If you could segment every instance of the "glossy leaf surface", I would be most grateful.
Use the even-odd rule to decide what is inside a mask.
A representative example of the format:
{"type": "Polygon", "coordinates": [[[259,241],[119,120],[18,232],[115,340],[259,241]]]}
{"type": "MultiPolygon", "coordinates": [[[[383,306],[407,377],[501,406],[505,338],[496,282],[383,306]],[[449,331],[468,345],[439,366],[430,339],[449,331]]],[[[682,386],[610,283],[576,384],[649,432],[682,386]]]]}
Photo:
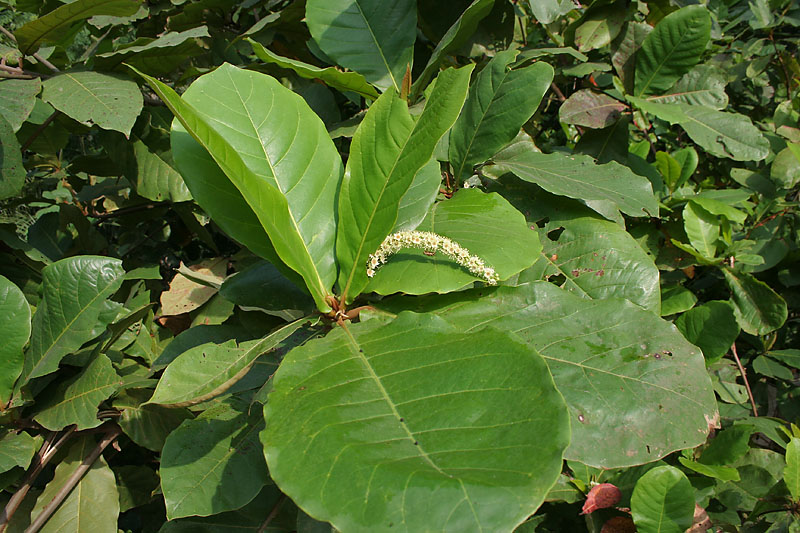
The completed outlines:
{"type": "Polygon", "coordinates": [[[417,20],[415,3],[411,0],[309,0],[306,5],[306,22],[313,38],[322,50],[339,64],[363,75],[367,80],[383,90],[394,88],[399,93],[406,68],[410,68],[413,58],[413,45],[416,38],[415,28],[417,20]]]}
{"type": "Polygon", "coordinates": [[[279,85],[273,78],[226,65],[210,74],[221,83],[213,85],[208,77],[203,77],[192,85],[183,99],[161,82],[142,74],[190,133],[210,154],[241,193],[267,234],[281,259],[303,277],[320,310],[327,311],[329,307],[325,300],[335,272],[332,238],[336,226],[332,204],[339,177],[341,162],[321,122],[298,96],[279,85]],[[274,121],[297,132],[301,122],[311,128],[309,135],[287,137],[286,130],[274,131],[274,121]],[[215,119],[199,112],[192,104],[194,100],[208,111],[216,110],[222,116],[215,119]],[[270,100],[252,97],[257,86],[271,96],[270,100]],[[290,183],[294,194],[286,197],[281,191],[290,183]],[[233,110],[211,105],[216,101],[226,102],[233,110]],[[276,156],[281,158],[281,167],[272,168],[276,156]],[[278,112],[275,99],[288,106],[278,112]],[[303,174],[314,158],[314,170],[303,174]],[[266,141],[273,136],[276,142],[267,146],[266,141]],[[203,85],[210,85],[206,94],[203,85]],[[303,208],[314,208],[306,213],[303,208]],[[231,136],[226,137],[217,128],[231,136]]]}
{"type": "Polygon", "coordinates": [[[337,241],[337,256],[340,269],[339,289],[349,302],[362,291],[367,282],[365,267],[368,255],[375,251],[394,226],[397,219],[400,199],[405,195],[419,170],[430,160],[437,143],[456,119],[465,99],[472,65],[459,69],[449,69],[441,73],[420,117],[415,122],[408,111],[406,103],[389,91],[380,97],[371,107],[353,138],[347,169],[339,200],[339,231],[337,241]]]}
{"type": "Polygon", "coordinates": [[[505,51],[497,54],[477,76],[471,87],[463,109],[450,134],[449,157],[456,181],[463,181],[471,175],[473,165],[486,161],[499,150],[514,139],[522,126],[535,112],[552,81],[554,73],[549,64],[541,62],[523,68],[509,70],[517,55],[517,51],[505,51]]]}
{"type": "MultiPolygon", "coordinates": [[[[500,280],[504,280],[528,267],[538,259],[541,245],[537,234],[528,227],[523,216],[498,194],[487,194],[475,189],[461,189],[451,199],[436,203],[417,229],[421,231],[429,231],[451,239],[481,258],[497,272],[500,280]]],[[[480,279],[440,252],[432,257],[417,249],[406,249],[394,255],[378,271],[366,289],[386,295],[401,291],[410,294],[422,294],[430,292],[444,293],[462,288],[480,279]]]]}
{"type": "Polygon", "coordinates": [[[708,363],[712,363],[726,354],[741,331],[735,317],[733,307],[728,301],[711,301],[691,309],[677,318],[675,322],[676,327],[683,333],[687,340],[701,349],[708,363]]]}
{"type": "Polygon", "coordinates": [[[467,292],[385,304],[380,307],[432,311],[463,331],[473,331],[489,326],[513,332],[545,358],[558,388],[569,408],[573,437],[564,457],[590,465],[605,468],[635,465],[654,461],[677,449],[691,448],[702,443],[718,417],[715,400],[702,356],[697,348],[689,344],[671,324],[634,304],[616,299],[586,300],[545,282],[536,282],[516,287],[483,288],[467,292]]]}
{"type": "Polygon", "coordinates": [[[103,312],[109,309],[106,299],[122,285],[124,273],[119,259],[91,256],[79,256],[59,261],[43,268],[43,297],[33,317],[30,346],[26,353],[21,378],[16,386],[20,387],[32,379],[56,371],[59,363],[64,356],[77,350],[85,343],[101,332],[114,317],[103,312]]]}
{"type": "Polygon", "coordinates": [[[311,515],[330,522],[343,531],[373,531],[390,527],[399,531],[511,530],[537,508],[560,473],[562,451],[568,440],[569,431],[563,403],[540,356],[514,338],[494,329],[466,335],[432,316],[407,314],[386,325],[374,320],[342,328],[289,353],[274,378],[274,388],[265,407],[267,426],[261,435],[271,475],[279,487],[311,515]]]}

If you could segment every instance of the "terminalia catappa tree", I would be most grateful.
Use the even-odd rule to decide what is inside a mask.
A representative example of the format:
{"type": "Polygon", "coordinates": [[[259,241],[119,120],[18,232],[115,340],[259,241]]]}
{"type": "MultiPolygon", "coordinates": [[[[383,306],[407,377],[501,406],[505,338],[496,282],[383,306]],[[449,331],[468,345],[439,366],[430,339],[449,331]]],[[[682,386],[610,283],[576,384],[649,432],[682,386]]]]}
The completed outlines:
{"type": "Polygon", "coordinates": [[[636,531],[796,531],[800,489],[800,436],[797,401],[797,185],[800,180],[800,143],[797,53],[800,6],[792,0],[706,2],[599,0],[583,5],[564,0],[427,2],[411,0],[76,0],[72,1],[1,0],[0,177],[2,255],[0,345],[0,484],[5,504],[0,531],[454,531],[636,531]]]}

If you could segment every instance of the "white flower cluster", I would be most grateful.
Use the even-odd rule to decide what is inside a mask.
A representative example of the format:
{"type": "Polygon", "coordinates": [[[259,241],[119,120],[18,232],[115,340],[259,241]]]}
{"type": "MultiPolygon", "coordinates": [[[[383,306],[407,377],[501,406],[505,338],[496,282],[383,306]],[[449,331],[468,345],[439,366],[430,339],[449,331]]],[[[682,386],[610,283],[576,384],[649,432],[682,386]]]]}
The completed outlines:
{"type": "Polygon", "coordinates": [[[378,250],[369,256],[366,269],[368,277],[373,277],[380,266],[386,263],[391,255],[405,248],[414,248],[421,249],[428,255],[432,255],[439,251],[470,271],[474,275],[484,280],[491,285],[496,285],[499,277],[493,268],[489,266],[479,257],[470,253],[467,249],[450,239],[431,232],[413,231],[400,231],[386,237],[378,250]]]}

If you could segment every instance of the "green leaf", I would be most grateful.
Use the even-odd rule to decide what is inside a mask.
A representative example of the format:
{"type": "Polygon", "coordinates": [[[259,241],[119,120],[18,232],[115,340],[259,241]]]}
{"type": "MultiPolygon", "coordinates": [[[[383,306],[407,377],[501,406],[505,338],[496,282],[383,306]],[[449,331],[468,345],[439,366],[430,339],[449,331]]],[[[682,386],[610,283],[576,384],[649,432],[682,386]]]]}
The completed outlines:
{"type": "Polygon", "coordinates": [[[142,109],[143,103],[142,95],[136,83],[122,76],[87,71],[83,72],[66,72],[43,81],[42,99],[58,110],[79,122],[90,126],[94,124],[104,129],[119,131],[127,136],[142,109]]]}
{"type": "Polygon", "coordinates": [[[429,161],[438,142],[455,121],[466,97],[469,77],[473,64],[463,68],[446,70],[441,73],[419,119],[415,122],[409,113],[405,102],[397,98],[391,90],[385,93],[372,105],[353,138],[339,201],[339,228],[336,253],[340,269],[339,285],[343,299],[350,303],[367,285],[365,265],[369,254],[375,251],[396,223],[401,198],[407,193],[417,173],[429,161]]]}
{"type": "Polygon", "coordinates": [[[0,315],[3,319],[0,323],[0,338],[4,339],[0,347],[0,407],[5,407],[12,395],[14,384],[23,369],[23,349],[31,334],[31,311],[23,293],[19,288],[4,276],[0,275],[0,315]]]}
{"type": "MultiPolygon", "coordinates": [[[[84,533],[88,531],[116,531],[119,512],[119,499],[115,477],[104,458],[100,455],[40,531],[47,533],[84,533]]],[[[31,514],[32,519],[36,518],[44,506],[51,502],[58,492],[95,446],[92,436],[87,435],[81,437],[73,443],[64,459],[56,466],[55,475],[39,496],[31,514]]]]}
{"type": "Polygon", "coordinates": [[[258,431],[263,428],[264,422],[256,408],[253,416],[247,417],[247,405],[224,403],[206,410],[196,419],[186,421],[168,436],[161,455],[161,484],[169,520],[192,515],[207,516],[240,508],[254,498],[269,479],[265,462],[258,440],[258,431]]]}
{"type": "MultiPolygon", "coordinates": [[[[697,349],[686,342],[670,323],[634,304],[619,299],[585,300],[546,282],[535,282],[515,287],[484,288],[442,296],[410,299],[394,299],[391,309],[431,310],[460,329],[468,332],[487,326],[513,332],[544,357],[556,383],[569,408],[573,437],[564,457],[593,466],[611,468],[635,465],[657,460],[676,450],[695,447],[705,442],[710,427],[718,418],[716,402],[702,356],[697,349]]],[[[390,308],[387,299],[380,307],[390,308]]]]}
{"type": "Polygon", "coordinates": [[[46,14],[27,23],[15,31],[15,35],[19,49],[24,55],[31,55],[37,51],[42,44],[57,43],[66,37],[71,35],[76,24],[95,15],[127,16],[132,15],[138,11],[141,5],[141,0],[77,0],[71,3],[59,6],[46,14]]]}
{"type": "Polygon", "coordinates": [[[194,199],[230,237],[243,245],[255,254],[268,260],[275,265],[279,265],[282,272],[293,279],[300,286],[304,285],[302,278],[284,264],[273,247],[258,217],[239,191],[207,151],[187,133],[179,121],[175,118],[171,131],[171,143],[173,157],[186,185],[194,199]]]}
{"type": "Polygon", "coordinates": [[[675,189],[682,187],[694,173],[697,168],[699,159],[696,151],[691,146],[683,148],[672,153],[670,157],[674,158],[680,165],[681,169],[680,179],[675,184],[675,189]]]}
{"type": "Polygon", "coordinates": [[[528,4],[533,14],[537,21],[543,24],[549,24],[558,18],[568,13],[577,7],[572,0],[528,0],[528,4]]]}
{"type": "MultiPolygon", "coordinates": [[[[476,189],[460,189],[451,199],[435,204],[417,230],[429,231],[449,238],[479,257],[498,274],[500,280],[504,280],[530,266],[538,257],[541,247],[537,234],[528,227],[523,216],[501,196],[495,193],[486,194],[476,189]]],[[[420,249],[406,249],[392,256],[386,265],[382,266],[366,289],[383,294],[402,292],[409,294],[422,294],[430,292],[445,293],[465,287],[480,279],[443,254],[428,256],[420,249]]]]}
{"type": "Polygon", "coordinates": [[[407,313],[387,325],[375,320],[336,329],[323,338],[289,352],[274,377],[274,388],[265,407],[266,428],[261,435],[271,475],[281,489],[311,515],[344,531],[377,531],[391,527],[400,531],[511,531],[538,508],[560,473],[563,449],[567,444],[569,432],[564,405],[540,356],[508,334],[492,329],[470,334],[462,333],[436,317],[407,313]]]}
{"type": "Polygon", "coordinates": [[[324,82],[329,86],[344,92],[351,91],[369,99],[376,99],[379,95],[376,89],[366,81],[363,75],[356,72],[344,72],[333,67],[322,68],[275,54],[259,43],[248,38],[247,40],[251,45],[256,56],[264,62],[274,64],[282,68],[289,69],[293,71],[301,77],[308,79],[318,79],[324,82]]]}
{"type": "Polygon", "coordinates": [[[547,279],[552,276],[564,276],[563,288],[588,299],[623,298],[658,313],[660,306],[659,281],[658,269],[639,244],[619,224],[605,220],[588,208],[566,199],[553,196],[519,180],[503,179],[498,189],[521,212],[525,213],[530,228],[538,228],[537,223],[547,220],[543,228],[538,230],[543,247],[539,260],[530,268],[519,275],[518,283],[547,279]]]}
{"type": "Polygon", "coordinates": [[[453,170],[454,179],[459,182],[469,177],[475,164],[484,162],[515,138],[523,124],[534,114],[552,81],[554,73],[550,64],[541,62],[519,69],[509,70],[517,55],[517,51],[510,50],[498,53],[477,76],[471,87],[463,109],[450,134],[449,157],[453,170]]]}
{"type": "Polygon", "coordinates": [[[423,71],[412,85],[412,94],[417,94],[426,87],[441,63],[446,56],[466,43],[469,38],[473,36],[478,25],[492,10],[495,0],[473,0],[437,43],[423,71]]]}
{"type": "Polygon", "coordinates": [[[681,181],[682,173],[682,169],[680,164],[676,159],[666,152],[658,151],[656,154],[656,160],[655,164],[670,191],[675,191],[677,184],[681,181]]]}
{"type": "Polygon", "coordinates": [[[733,481],[737,482],[740,481],[740,475],[736,468],[730,466],[714,465],[709,465],[690,460],[682,456],[677,458],[680,464],[689,469],[705,476],[723,481],[733,481]]]}
{"type": "Polygon", "coordinates": [[[186,420],[193,418],[192,413],[186,409],[180,408],[171,408],[145,403],[150,397],[153,391],[145,389],[131,389],[123,392],[114,400],[113,407],[122,411],[122,415],[118,420],[119,425],[127,436],[138,445],[156,452],[161,452],[168,435],[186,420]]]}
{"type": "Polygon", "coordinates": [[[609,44],[619,33],[625,21],[626,15],[625,3],[618,3],[591,10],[574,32],[574,42],[580,52],[586,52],[600,48],[609,44]]]}
{"type": "Polygon", "coordinates": [[[622,111],[628,108],[626,104],[603,93],[596,92],[589,89],[582,89],[572,94],[559,108],[559,119],[564,123],[593,128],[606,128],[618,120],[622,111]]]}
{"type": "Polygon", "coordinates": [[[97,417],[98,406],[118,389],[122,381],[113,368],[110,360],[104,354],[98,354],[92,362],[79,374],[71,379],[61,381],[37,400],[38,413],[34,414],[34,420],[51,431],[58,431],[74,423],[77,430],[89,429],[100,425],[101,421],[97,417]]]}
{"type": "Polygon", "coordinates": [[[538,185],[550,193],[583,200],[595,201],[602,200],[606,205],[610,204],[627,214],[635,217],[658,216],[658,203],[654,195],[650,182],[646,178],[634,173],[628,168],[613,161],[597,166],[591,157],[579,154],[567,155],[559,153],[547,154],[538,153],[531,149],[508,149],[497,154],[493,159],[495,165],[485,170],[498,177],[507,172],[512,173],[521,179],[538,185]]]}
{"type": "Polygon", "coordinates": [[[694,512],[694,489],[685,475],[679,470],[671,466],[659,466],[647,472],[637,481],[631,500],[631,513],[639,533],[684,533],[692,524],[694,512]]]}
{"type": "Polygon", "coordinates": [[[22,79],[13,79],[5,78],[0,81],[0,116],[8,122],[14,132],[18,131],[25,120],[30,116],[36,101],[36,97],[41,90],[41,80],[38,78],[28,80],[22,79]]]}
{"type": "Polygon", "coordinates": [[[681,106],[686,119],[680,121],[680,125],[694,141],[709,153],[718,157],[725,157],[738,161],[759,161],[765,159],[769,153],[769,142],[752,123],[749,117],[736,113],[727,113],[700,106],[690,106],[685,104],[681,106]]]}
{"type": "Polygon", "coordinates": [[[717,218],[695,202],[691,201],[686,204],[683,211],[684,228],[691,244],[706,259],[711,260],[716,257],[717,248],[717,244],[720,234],[720,224],[717,218]]]}
{"type": "Polygon", "coordinates": [[[663,287],[661,293],[661,316],[670,316],[678,313],[682,313],[692,308],[697,302],[697,297],[693,292],[681,285],[676,285],[669,287],[663,287]]]}
{"type": "Polygon", "coordinates": [[[30,436],[28,433],[5,430],[0,436],[0,472],[6,472],[16,467],[28,468],[34,455],[41,444],[41,438],[38,439],[30,436]]]}
{"type": "Polygon", "coordinates": [[[304,325],[304,320],[298,320],[257,341],[250,341],[237,345],[233,340],[220,345],[211,343],[203,344],[185,351],[167,366],[149,403],[165,405],[173,407],[182,407],[200,403],[223,393],[245,375],[250,369],[258,357],[272,349],[304,325]]]}
{"type": "Polygon", "coordinates": [[[734,271],[728,268],[722,268],[726,281],[732,292],[731,300],[737,320],[744,331],[753,335],[765,335],[781,327],[787,319],[788,314],[786,301],[774,291],[765,283],[746,273],[734,271]]]}
{"type": "Polygon", "coordinates": [[[181,65],[190,57],[197,55],[204,50],[198,43],[198,39],[209,37],[208,29],[205,25],[180,32],[168,32],[155,39],[149,38],[140,38],[135,41],[128,43],[113,51],[96,55],[94,61],[95,69],[107,71],[121,68],[124,62],[153,75],[165,75],[181,65]]]}
{"type": "Polygon", "coordinates": [[[711,19],[707,7],[700,5],[685,7],[669,14],[661,20],[645,39],[636,55],[635,84],[634,96],[658,94],[668,89],[683,75],[698,63],[710,39],[711,19]]]}
{"type": "Polygon", "coordinates": [[[392,231],[409,230],[415,230],[425,217],[433,204],[440,190],[442,182],[442,176],[439,162],[434,157],[417,172],[408,190],[399,201],[398,208],[397,220],[392,231]]]}
{"type": "Polygon", "coordinates": [[[794,501],[800,501],[800,438],[792,438],[786,447],[786,465],[783,476],[784,481],[794,501]]]}
{"type": "Polygon", "coordinates": [[[336,223],[333,205],[341,171],[341,161],[321,121],[298,95],[283,87],[271,77],[224,64],[213,72],[197,79],[181,98],[169,87],[155,79],[140,73],[165,102],[187,131],[207,150],[240,192],[258,219],[283,262],[302,276],[318,307],[323,312],[331,309],[326,301],[335,276],[333,241],[336,223]],[[260,98],[247,98],[248,93],[259,90],[260,98]],[[301,127],[305,129],[302,136],[295,135],[301,127]],[[196,108],[201,108],[211,114],[200,113],[196,108]]]}
{"type": "Polygon", "coordinates": [[[137,140],[132,143],[136,164],[135,186],[137,194],[145,198],[155,201],[183,202],[191,200],[192,196],[179,173],[158,154],[153,152],[140,140],[137,140]]]}
{"type": "Polygon", "coordinates": [[[731,304],[726,301],[711,301],[694,308],[681,315],[674,323],[688,341],[697,346],[703,351],[707,364],[713,363],[726,354],[739,334],[740,330],[731,304]]]}
{"type": "Polygon", "coordinates": [[[310,313],[313,309],[313,301],[306,292],[302,290],[280,273],[273,264],[266,261],[260,261],[252,266],[225,279],[220,289],[220,295],[240,306],[276,312],[282,312],[288,310],[298,310],[306,314],[310,313]]]}
{"type": "Polygon", "coordinates": [[[124,272],[119,259],[94,256],[77,256],[61,260],[42,269],[42,298],[33,317],[30,346],[25,355],[23,371],[17,384],[18,389],[32,379],[56,371],[59,363],[64,356],[76,351],[85,343],[101,333],[114,317],[115,313],[109,314],[109,305],[106,299],[118,290],[124,279],[124,272]]]}
{"type": "Polygon", "coordinates": [[[22,159],[21,148],[10,124],[0,115],[0,200],[11,198],[19,194],[24,184],[26,173],[22,159]]]}
{"type": "Polygon", "coordinates": [[[658,103],[687,104],[698,105],[717,110],[725,109],[728,105],[728,97],[725,91],[727,80],[724,72],[718,68],[707,65],[699,65],[682,76],[669,92],[661,95],[647,97],[650,101],[658,103]]]}
{"type": "Polygon", "coordinates": [[[698,460],[701,464],[722,466],[733,464],[745,455],[750,449],[749,443],[750,437],[757,429],[753,426],[743,424],[739,424],[728,428],[717,433],[702,453],[698,460]]]}
{"type": "Polygon", "coordinates": [[[770,177],[773,182],[785,189],[791,189],[795,187],[800,180],[800,143],[787,143],[787,147],[780,151],[772,162],[770,169],[770,177]]]}
{"type": "Polygon", "coordinates": [[[396,0],[388,4],[379,0],[307,0],[305,21],[314,40],[323,52],[338,64],[362,74],[367,80],[383,90],[393,88],[399,92],[406,69],[411,67],[413,59],[413,46],[416,39],[417,12],[414,0],[396,0]]]}

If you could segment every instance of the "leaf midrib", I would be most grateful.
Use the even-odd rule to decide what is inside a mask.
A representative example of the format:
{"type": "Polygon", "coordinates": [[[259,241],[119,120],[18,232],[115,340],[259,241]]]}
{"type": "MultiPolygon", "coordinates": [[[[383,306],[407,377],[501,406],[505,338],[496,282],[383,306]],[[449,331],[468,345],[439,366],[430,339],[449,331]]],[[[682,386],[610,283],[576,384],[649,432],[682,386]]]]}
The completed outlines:
{"type": "Polygon", "coordinates": [[[400,88],[397,82],[380,45],[371,26],[369,21],[361,8],[359,0],[355,0],[354,4],[357,8],[359,13],[364,21],[365,25],[371,36],[376,48],[377,49],[391,79],[394,87],[396,91],[400,92],[400,88]]]}
{"type": "Polygon", "coordinates": [[[681,33],[678,41],[666,55],[661,63],[660,62],[642,89],[638,92],[638,96],[644,95],[647,91],[655,78],[662,69],[666,63],[673,54],[677,50],[678,46],[682,45],[689,34],[694,32],[697,26],[691,25],[688,31],[681,33]]]}

